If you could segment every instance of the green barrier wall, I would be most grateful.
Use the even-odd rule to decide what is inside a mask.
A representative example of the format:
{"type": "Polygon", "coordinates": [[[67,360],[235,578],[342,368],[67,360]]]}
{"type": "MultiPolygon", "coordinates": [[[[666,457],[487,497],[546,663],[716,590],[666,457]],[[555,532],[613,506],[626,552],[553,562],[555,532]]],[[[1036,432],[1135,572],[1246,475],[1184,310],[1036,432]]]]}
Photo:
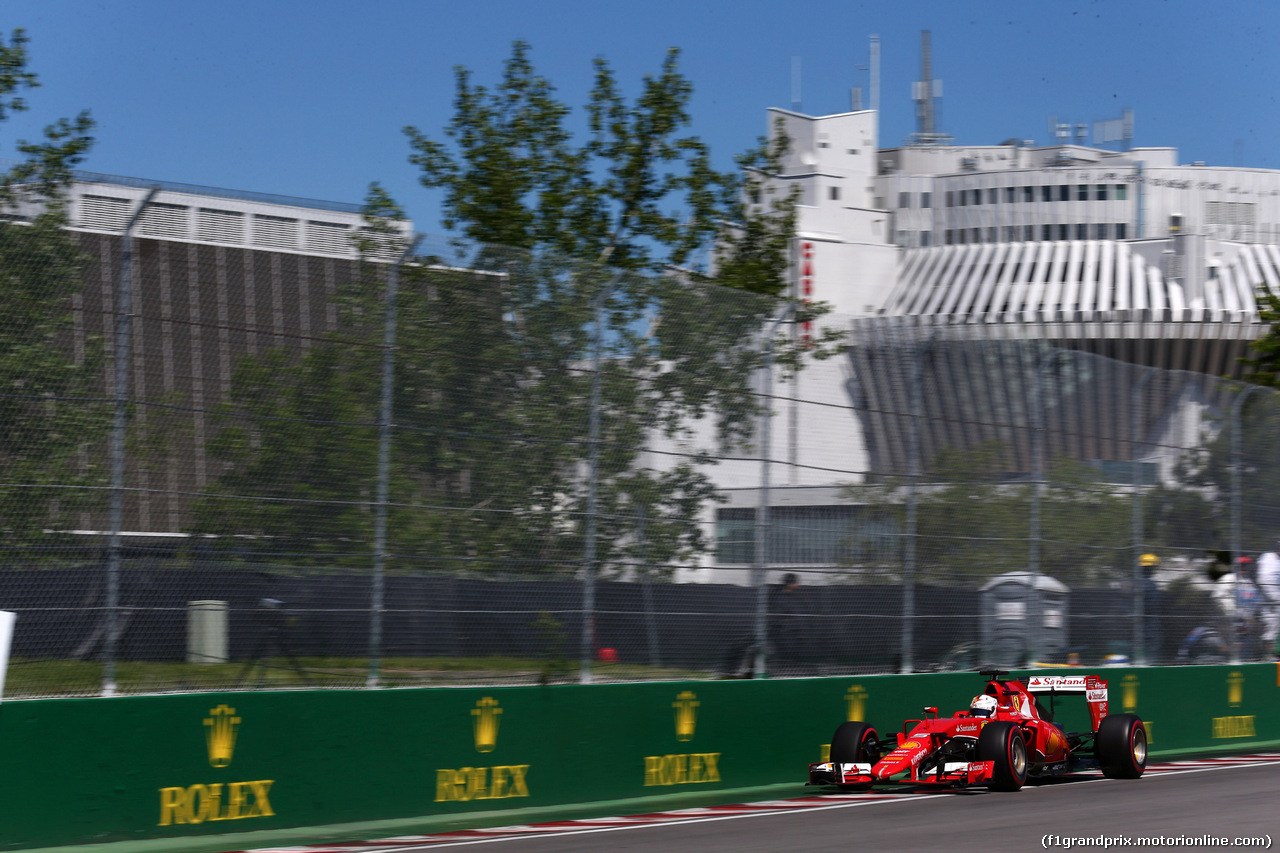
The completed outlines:
{"type": "MultiPolygon", "coordinates": [[[[346,692],[232,693],[154,697],[10,702],[0,706],[4,771],[0,776],[0,850],[127,839],[185,836],[553,805],[794,782],[800,794],[808,762],[819,760],[836,725],[849,718],[867,719],[887,734],[930,703],[946,714],[965,706],[984,681],[974,673],[794,680],[346,692]]],[[[1112,712],[1136,712],[1148,722],[1155,755],[1202,750],[1241,751],[1280,744],[1280,666],[1259,665],[1107,670],[1112,712]]],[[[1059,718],[1084,728],[1083,702],[1073,721],[1068,697],[1059,703],[1059,718]]]]}

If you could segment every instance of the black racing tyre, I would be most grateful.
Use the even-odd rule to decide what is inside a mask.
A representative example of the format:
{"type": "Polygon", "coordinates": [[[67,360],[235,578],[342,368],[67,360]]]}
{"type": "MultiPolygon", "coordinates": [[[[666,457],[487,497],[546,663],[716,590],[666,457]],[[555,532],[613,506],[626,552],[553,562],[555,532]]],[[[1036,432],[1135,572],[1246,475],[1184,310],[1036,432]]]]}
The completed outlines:
{"type": "Polygon", "coordinates": [[[1029,768],[1026,745],[1018,726],[1008,721],[994,721],[986,724],[981,731],[976,748],[977,761],[993,761],[993,778],[989,785],[990,789],[996,791],[1017,791],[1026,783],[1029,768]]]}
{"type": "Polygon", "coordinates": [[[1145,770],[1148,752],[1145,725],[1136,714],[1113,714],[1102,718],[1095,739],[1094,752],[1104,775],[1110,778],[1125,779],[1139,778],[1145,770]]]}
{"type": "Polygon", "coordinates": [[[844,763],[860,763],[864,762],[874,764],[880,760],[877,731],[868,723],[857,721],[841,723],[832,736],[830,751],[830,761],[837,764],[844,763]]]}

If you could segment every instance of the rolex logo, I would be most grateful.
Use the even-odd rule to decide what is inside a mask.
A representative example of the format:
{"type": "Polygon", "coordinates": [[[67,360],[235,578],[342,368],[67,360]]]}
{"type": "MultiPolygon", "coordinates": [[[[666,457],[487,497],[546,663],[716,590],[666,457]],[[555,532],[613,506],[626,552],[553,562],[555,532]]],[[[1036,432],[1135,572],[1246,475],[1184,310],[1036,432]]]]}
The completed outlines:
{"type": "Polygon", "coordinates": [[[865,711],[867,692],[861,685],[852,685],[846,692],[845,697],[847,712],[846,720],[851,721],[861,721],[865,719],[865,711]]]}
{"type": "Polygon", "coordinates": [[[490,697],[485,697],[476,702],[476,707],[472,709],[474,738],[477,751],[484,753],[490,752],[495,749],[499,725],[499,716],[503,713],[497,700],[490,697]]]}
{"type": "Polygon", "coordinates": [[[685,742],[692,740],[694,736],[696,724],[696,710],[700,703],[696,699],[696,695],[690,691],[684,691],[678,695],[674,703],[676,736],[678,741],[685,742]]]}
{"type": "Polygon", "coordinates": [[[1228,699],[1229,706],[1234,707],[1239,707],[1243,702],[1243,690],[1245,679],[1242,673],[1238,671],[1233,671],[1227,676],[1228,699]]]}
{"type": "Polygon", "coordinates": [[[209,762],[215,768],[227,767],[232,760],[238,728],[242,720],[233,708],[223,704],[210,710],[210,717],[204,719],[204,722],[209,762]]]}
{"type": "Polygon", "coordinates": [[[1132,712],[1137,708],[1139,680],[1137,675],[1131,674],[1123,676],[1122,683],[1122,696],[1123,710],[1126,712],[1132,712]]]}

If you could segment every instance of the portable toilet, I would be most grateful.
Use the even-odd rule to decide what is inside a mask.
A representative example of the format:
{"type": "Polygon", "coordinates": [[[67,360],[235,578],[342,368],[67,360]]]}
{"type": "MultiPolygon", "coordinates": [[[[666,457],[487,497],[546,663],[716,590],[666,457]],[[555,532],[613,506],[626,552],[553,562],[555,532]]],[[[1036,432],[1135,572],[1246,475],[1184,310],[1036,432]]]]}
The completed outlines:
{"type": "Polygon", "coordinates": [[[1059,581],[1046,575],[1023,571],[1014,571],[997,576],[981,587],[983,662],[1003,668],[1014,668],[1037,661],[1056,662],[1065,658],[1068,645],[1067,615],[1069,588],[1059,581]]]}

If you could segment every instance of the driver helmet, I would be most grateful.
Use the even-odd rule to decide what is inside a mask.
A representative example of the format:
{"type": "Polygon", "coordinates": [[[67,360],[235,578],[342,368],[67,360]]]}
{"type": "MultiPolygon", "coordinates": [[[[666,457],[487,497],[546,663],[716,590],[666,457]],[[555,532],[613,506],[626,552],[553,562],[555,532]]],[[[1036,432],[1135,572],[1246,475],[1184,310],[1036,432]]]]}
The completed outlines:
{"type": "Polygon", "coordinates": [[[993,715],[997,708],[997,702],[996,698],[990,695],[983,694],[977,696],[972,700],[970,708],[971,715],[975,717],[989,717],[993,715]]]}

